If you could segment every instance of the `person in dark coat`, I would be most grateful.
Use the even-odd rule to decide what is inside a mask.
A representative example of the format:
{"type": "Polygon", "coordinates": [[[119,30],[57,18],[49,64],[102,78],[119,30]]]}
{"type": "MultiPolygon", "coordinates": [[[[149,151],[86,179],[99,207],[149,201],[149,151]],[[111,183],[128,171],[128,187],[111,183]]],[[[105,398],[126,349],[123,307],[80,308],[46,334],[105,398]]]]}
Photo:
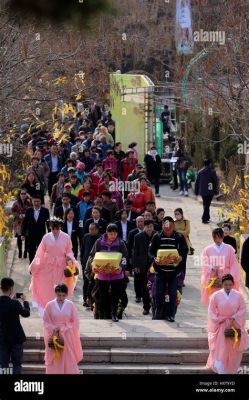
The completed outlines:
{"type": "Polygon", "coordinates": [[[124,208],[117,213],[119,218],[120,219],[115,222],[114,222],[118,229],[118,235],[126,244],[127,246],[129,234],[130,232],[133,228],[133,222],[128,220],[128,214],[126,210],[124,208]]]}
{"type": "Polygon", "coordinates": [[[47,163],[49,167],[50,172],[48,178],[48,193],[50,197],[51,195],[53,185],[57,182],[57,176],[58,174],[61,170],[63,166],[63,162],[61,157],[59,156],[58,149],[56,145],[52,145],[50,149],[50,154],[46,155],[44,159],[47,163]]]}
{"type": "Polygon", "coordinates": [[[85,271],[87,263],[88,258],[93,247],[96,241],[100,236],[99,231],[99,225],[93,222],[89,225],[89,233],[86,233],[83,237],[83,239],[81,245],[81,260],[83,275],[83,306],[85,307],[89,307],[90,305],[88,302],[90,297],[91,287],[92,289],[96,281],[94,281],[92,273],[86,276],[85,271]]]}
{"type": "Polygon", "coordinates": [[[163,124],[163,131],[164,135],[166,133],[170,134],[171,130],[171,118],[169,110],[168,105],[166,105],[164,106],[164,110],[161,114],[161,115],[160,119],[163,124]]]}
{"type": "Polygon", "coordinates": [[[203,200],[203,209],[202,222],[205,224],[209,223],[210,217],[210,206],[214,195],[219,193],[218,184],[218,179],[217,175],[215,171],[211,166],[211,161],[206,159],[204,162],[204,167],[198,172],[197,179],[195,185],[195,194],[201,196],[203,200]]]}
{"type": "MultiPolygon", "coordinates": [[[[132,274],[132,266],[133,248],[135,235],[143,231],[144,227],[144,217],[142,216],[138,216],[136,219],[136,228],[132,229],[129,233],[128,238],[127,248],[128,252],[128,262],[127,269],[130,273],[131,276],[132,274]]],[[[141,300],[137,301],[140,302],[141,300]]]]}
{"type": "Polygon", "coordinates": [[[162,165],[161,158],[157,152],[155,146],[151,146],[150,151],[149,149],[148,154],[145,155],[144,161],[146,168],[147,176],[150,182],[155,184],[155,195],[156,197],[160,197],[159,190],[160,181],[160,177],[162,170],[162,165]]]}
{"type": "Polygon", "coordinates": [[[79,227],[79,223],[76,219],[76,217],[75,210],[72,208],[68,208],[70,209],[67,209],[64,215],[64,221],[61,230],[69,235],[71,239],[72,243],[72,247],[75,259],[77,259],[78,255],[79,243],[81,243],[82,238],[81,235],[81,231],[79,227]]]}
{"type": "Polygon", "coordinates": [[[84,228],[84,234],[89,233],[89,227],[91,223],[95,223],[98,225],[99,229],[99,233],[101,234],[105,233],[107,225],[107,222],[102,218],[101,217],[101,209],[96,206],[95,205],[92,209],[92,218],[90,218],[85,221],[84,228]]]}
{"type": "Polygon", "coordinates": [[[21,374],[23,353],[23,344],[26,340],[25,334],[20,322],[20,315],[25,318],[30,317],[30,308],[25,295],[21,293],[20,300],[12,299],[14,285],[14,281],[10,278],[3,278],[1,281],[2,296],[0,298],[0,366],[2,371],[6,371],[6,374],[10,373],[9,368],[10,358],[13,366],[13,374],[21,374]]]}
{"type": "Polygon", "coordinates": [[[183,270],[184,266],[183,260],[187,257],[188,251],[188,247],[185,239],[183,235],[175,231],[175,227],[173,218],[167,215],[163,220],[162,228],[163,228],[161,232],[157,232],[153,237],[149,247],[149,256],[154,258],[153,266],[156,272],[155,287],[156,292],[155,297],[156,306],[155,319],[162,319],[166,318],[169,322],[174,322],[175,320],[178,280],[177,275],[183,270]],[[179,256],[174,262],[173,266],[171,262],[167,263],[167,260],[157,260],[157,251],[160,249],[177,249],[179,256]],[[165,290],[167,284],[168,286],[169,302],[169,306],[167,311],[167,315],[164,315],[165,295],[165,290]]]}
{"type": "Polygon", "coordinates": [[[225,244],[230,244],[234,249],[236,254],[237,252],[237,244],[236,239],[232,236],[231,235],[231,225],[229,223],[225,223],[222,228],[224,232],[224,236],[223,241],[225,244]]]}
{"type": "MultiPolygon", "coordinates": [[[[103,199],[101,195],[98,195],[94,202],[94,207],[98,206],[97,207],[100,209],[101,213],[101,218],[105,220],[108,224],[110,221],[110,211],[103,207],[103,199]]],[[[92,213],[93,207],[91,208],[89,208],[86,212],[85,219],[87,220],[92,217],[92,213]]]]}
{"type": "Polygon", "coordinates": [[[244,242],[242,246],[241,257],[241,265],[246,274],[245,281],[245,285],[248,289],[249,287],[249,236],[244,242]]]}
{"type": "Polygon", "coordinates": [[[28,249],[30,264],[35,256],[36,251],[43,237],[46,233],[46,227],[49,232],[49,210],[41,205],[41,199],[38,195],[34,195],[32,201],[33,207],[29,207],[26,211],[22,226],[21,232],[21,236],[22,240],[25,240],[26,233],[28,236],[28,249]]]}
{"type": "MultiPolygon", "coordinates": [[[[64,192],[62,193],[68,193],[70,197],[70,206],[75,208],[79,201],[77,197],[72,194],[71,195],[72,186],[68,181],[64,186],[64,192]]],[[[54,210],[62,205],[62,196],[61,196],[57,198],[55,203],[54,210]]]]}
{"type": "Polygon", "coordinates": [[[65,216],[66,211],[72,208],[73,208],[75,212],[75,209],[70,202],[71,198],[69,193],[64,192],[61,197],[62,201],[62,205],[55,208],[54,211],[54,216],[61,219],[64,219],[64,214],[65,216]]]}
{"type": "Polygon", "coordinates": [[[148,254],[148,249],[151,242],[152,238],[155,233],[154,228],[154,224],[152,220],[148,220],[144,222],[144,230],[140,233],[136,234],[134,239],[133,254],[134,278],[134,287],[136,295],[136,299],[140,299],[143,298],[143,315],[149,314],[150,306],[150,299],[149,294],[147,288],[147,274],[150,267],[154,259],[148,254]]]}

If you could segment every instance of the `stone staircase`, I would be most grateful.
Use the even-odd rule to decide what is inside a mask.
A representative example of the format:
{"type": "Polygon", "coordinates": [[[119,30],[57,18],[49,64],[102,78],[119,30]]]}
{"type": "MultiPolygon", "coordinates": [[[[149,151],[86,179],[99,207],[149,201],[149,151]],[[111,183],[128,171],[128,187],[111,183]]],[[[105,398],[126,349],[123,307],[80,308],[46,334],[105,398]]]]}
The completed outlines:
{"type": "MultiPolygon", "coordinates": [[[[117,324],[107,321],[84,320],[81,324],[81,336],[84,358],[80,365],[81,374],[196,374],[213,373],[205,368],[208,355],[207,335],[203,327],[192,326],[181,324],[170,324],[163,321],[121,321],[117,324]]],[[[41,374],[45,372],[44,359],[44,346],[43,337],[39,337],[37,334],[28,336],[24,351],[23,374],[41,374]]],[[[242,365],[249,365],[249,352],[244,354],[242,365]]],[[[32,330],[36,327],[33,322],[32,330]]]]}

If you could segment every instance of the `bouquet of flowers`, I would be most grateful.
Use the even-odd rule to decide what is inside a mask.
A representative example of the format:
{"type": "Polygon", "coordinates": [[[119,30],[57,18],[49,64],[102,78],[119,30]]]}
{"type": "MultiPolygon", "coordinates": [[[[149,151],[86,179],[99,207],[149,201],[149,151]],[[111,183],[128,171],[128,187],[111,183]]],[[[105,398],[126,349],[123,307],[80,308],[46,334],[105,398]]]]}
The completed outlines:
{"type": "Polygon", "coordinates": [[[48,343],[49,348],[53,349],[54,350],[63,350],[64,348],[64,340],[63,338],[59,336],[59,331],[56,331],[49,340],[48,343]]]}
{"type": "Polygon", "coordinates": [[[67,278],[75,277],[75,276],[79,275],[79,269],[77,267],[73,265],[73,261],[69,258],[67,258],[67,264],[68,264],[64,270],[64,276],[67,278]]]}
{"type": "Polygon", "coordinates": [[[241,329],[237,328],[239,329],[234,328],[230,327],[232,328],[226,328],[224,332],[225,336],[225,337],[230,338],[234,338],[237,331],[238,338],[239,337],[241,337],[241,329]]]}
{"type": "Polygon", "coordinates": [[[209,279],[208,286],[211,288],[221,288],[222,286],[222,280],[223,279],[219,278],[218,273],[218,267],[213,267],[214,273],[212,277],[211,275],[209,279]]]}
{"type": "Polygon", "coordinates": [[[213,288],[221,288],[222,286],[222,279],[217,276],[217,277],[210,278],[209,280],[209,284],[213,284],[210,286],[213,288]]]}

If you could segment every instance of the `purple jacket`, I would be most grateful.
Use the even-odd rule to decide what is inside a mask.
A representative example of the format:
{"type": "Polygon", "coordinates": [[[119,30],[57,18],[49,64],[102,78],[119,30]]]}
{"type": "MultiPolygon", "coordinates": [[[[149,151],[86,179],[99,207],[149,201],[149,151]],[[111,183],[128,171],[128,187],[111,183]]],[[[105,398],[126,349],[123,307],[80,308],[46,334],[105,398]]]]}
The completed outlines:
{"type": "MultiPolygon", "coordinates": [[[[107,239],[107,234],[105,233],[96,241],[90,253],[91,263],[94,258],[96,252],[120,252],[122,255],[122,259],[127,259],[127,249],[125,244],[121,239],[117,237],[115,241],[110,244],[108,244],[107,239]]],[[[124,271],[126,266],[127,265],[122,263],[120,266],[122,267],[122,272],[116,275],[99,273],[97,275],[97,279],[99,280],[110,281],[122,279],[124,278],[124,271]]]]}

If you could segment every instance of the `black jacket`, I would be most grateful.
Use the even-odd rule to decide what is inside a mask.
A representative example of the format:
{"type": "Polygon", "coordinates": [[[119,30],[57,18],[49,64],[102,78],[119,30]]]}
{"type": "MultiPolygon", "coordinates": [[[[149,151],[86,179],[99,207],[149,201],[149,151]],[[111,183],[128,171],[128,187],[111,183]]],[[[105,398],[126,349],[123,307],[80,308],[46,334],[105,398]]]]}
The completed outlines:
{"type": "Polygon", "coordinates": [[[133,267],[139,268],[140,272],[142,273],[147,272],[154,260],[154,258],[149,255],[148,251],[149,245],[151,242],[152,238],[155,233],[155,231],[153,232],[151,237],[149,237],[144,231],[135,235],[133,250],[133,267]]]}
{"type": "Polygon", "coordinates": [[[235,238],[231,236],[227,235],[229,236],[224,236],[223,242],[226,244],[228,244],[232,246],[234,249],[236,254],[237,252],[237,243],[235,238]]]}
{"type": "Polygon", "coordinates": [[[196,195],[205,196],[213,196],[214,194],[218,194],[219,191],[218,186],[218,178],[214,169],[213,169],[209,166],[203,168],[198,172],[197,179],[195,185],[195,193],[196,195]]]}
{"type": "Polygon", "coordinates": [[[157,153],[155,160],[154,159],[152,155],[146,154],[144,160],[145,166],[146,164],[146,169],[148,178],[150,181],[154,179],[155,178],[159,178],[160,175],[162,171],[162,164],[160,156],[157,153]]]}
{"type": "Polygon", "coordinates": [[[248,274],[249,272],[249,237],[248,237],[243,244],[241,254],[241,265],[244,271],[248,274]]]}
{"type": "MultiPolygon", "coordinates": [[[[79,223],[77,220],[73,220],[73,223],[71,237],[73,252],[76,259],[78,254],[78,249],[79,243],[82,239],[81,235],[81,231],[79,227],[79,223]]],[[[63,225],[62,226],[62,231],[66,233],[68,233],[67,226],[67,221],[64,221],[63,225]]]]}
{"type": "MultiPolygon", "coordinates": [[[[101,218],[103,218],[108,224],[110,221],[110,214],[109,210],[105,209],[107,208],[102,207],[101,212],[101,218]]],[[[85,220],[92,218],[92,208],[90,208],[86,211],[85,220]]]]}
{"type": "Polygon", "coordinates": [[[185,239],[183,235],[175,231],[173,231],[172,235],[169,237],[166,236],[163,231],[155,233],[153,237],[149,247],[149,255],[152,259],[157,257],[157,250],[162,249],[177,249],[179,254],[182,258],[182,260],[177,267],[173,267],[169,265],[165,265],[158,266],[154,261],[153,266],[157,272],[159,268],[164,271],[174,271],[177,273],[183,269],[184,265],[184,261],[186,259],[188,252],[188,247],[185,239]],[[170,245],[165,243],[170,242],[170,245]]]}
{"type": "Polygon", "coordinates": [[[129,258],[132,258],[132,256],[134,241],[135,235],[136,235],[141,232],[140,231],[138,228],[136,228],[132,229],[129,233],[128,238],[128,242],[127,246],[129,258]]]}
{"type": "MultiPolygon", "coordinates": [[[[71,207],[76,207],[77,203],[78,205],[79,199],[77,197],[72,194],[70,194],[70,203],[71,207]]],[[[62,206],[62,202],[61,197],[58,197],[56,200],[55,205],[55,209],[60,206],[62,206]]]]}
{"type": "Polygon", "coordinates": [[[0,345],[9,345],[20,344],[27,340],[23,329],[21,325],[19,315],[26,318],[30,316],[30,309],[29,304],[26,300],[22,306],[18,300],[11,299],[9,296],[1,296],[0,299],[0,345]]]}
{"type": "Polygon", "coordinates": [[[84,235],[83,238],[81,246],[81,263],[83,268],[85,268],[89,255],[96,241],[100,236],[99,234],[95,236],[91,235],[88,233],[84,235]]]}
{"type": "MultiPolygon", "coordinates": [[[[121,222],[120,220],[115,222],[113,222],[117,225],[118,231],[118,236],[122,239],[123,239],[123,235],[121,222]]],[[[132,221],[128,221],[127,219],[127,239],[126,243],[128,243],[129,233],[132,231],[133,227],[134,226],[132,221]]]]}
{"type": "Polygon", "coordinates": [[[49,231],[49,210],[46,208],[42,206],[40,211],[38,220],[36,221],[34,217],[34,209],[33,207],[29,207],[26,211],[22,226],[22,231],[21,233],[24,237],[26,233],[28,233],[29,241],[37,241],[41,240],[46,233],[46,226],[48,231],[49,231]]]}
{"type": "MultiPolygon", "coordinates": [[[[61,219],[64,219],[64,212],[62,204],[61,206],[55,208],[54,211],[54,216],[61,219]]],[[[76,212],[75,206],[74,208],[71,204],[70,207],[71,208],[72,208],[74,212],[75,214],[76,212]]]]}
{"type": "MultiPolygon", "coordinates": [[[[106,228],[107,224],[105,220],[102,218],[100,218],[98,222],[99,229],[99,233],[102,234],[106,232],[106,228]]],[[[92,218],[88,218],[90,219],[87,219],[84,225],[84,234],[90,233],[89,232],[89,228],[90,224],[94,222],[94,219],[92,218]]]]}

